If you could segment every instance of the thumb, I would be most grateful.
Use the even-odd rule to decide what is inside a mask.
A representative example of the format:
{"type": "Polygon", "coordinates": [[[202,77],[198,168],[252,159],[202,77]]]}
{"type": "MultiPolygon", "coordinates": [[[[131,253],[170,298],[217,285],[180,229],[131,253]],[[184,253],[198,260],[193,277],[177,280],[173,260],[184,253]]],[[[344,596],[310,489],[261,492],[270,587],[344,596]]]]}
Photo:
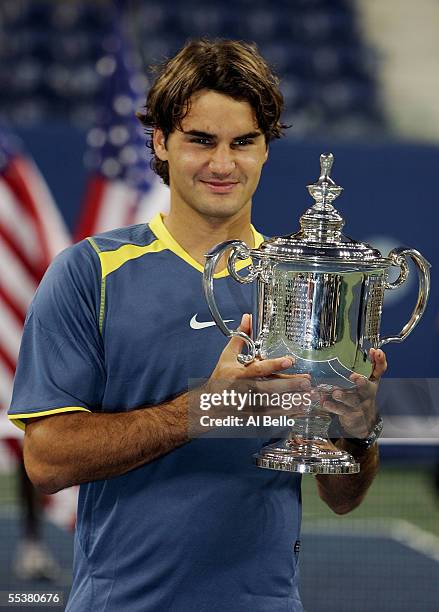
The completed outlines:
{"type": "MultiPolygon", "coordinates": [[[[246,344],[245,340],[237,336],[233,336],[230,340],[226,348],[228,349],[236,355],[241,352],[246,344]]],[[[237,329],[237,331],[243,332],[250,336],[251,332],[251,314],[243,314],[240,325],[237,329]]]]}
{"type": "Polygon", "coordinates": [[[387,362],[385,353],[380,349],[375,349],[371,348],[369,353],[371,361],[373,365],[373,370],[370,379],[375,382],[378,381],[387,369],[387,362]]]}

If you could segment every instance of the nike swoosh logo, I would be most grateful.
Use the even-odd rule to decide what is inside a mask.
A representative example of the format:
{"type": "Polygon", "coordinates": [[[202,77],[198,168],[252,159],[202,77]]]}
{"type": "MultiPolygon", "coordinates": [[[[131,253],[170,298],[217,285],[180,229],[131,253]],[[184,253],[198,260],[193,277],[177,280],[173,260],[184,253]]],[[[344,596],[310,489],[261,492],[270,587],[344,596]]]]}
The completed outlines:
{"type": "MultiPolygon", "coordinates": [[[[217,324],[213,321],[208,321],[202,322],[197,320],[197,313],[191,318],[190,323],[190,327],[195,330],[203,329],[209,327],[214,326],[217,324]]],[[[226,323],[233,322],[233,320],[225,320],[224,322],[226,323]]]]}

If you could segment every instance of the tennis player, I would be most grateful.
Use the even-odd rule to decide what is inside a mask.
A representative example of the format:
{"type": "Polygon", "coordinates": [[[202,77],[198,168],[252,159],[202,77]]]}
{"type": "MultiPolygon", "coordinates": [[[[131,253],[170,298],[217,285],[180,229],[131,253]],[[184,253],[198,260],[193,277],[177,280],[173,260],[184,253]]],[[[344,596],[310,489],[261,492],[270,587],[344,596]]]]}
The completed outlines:
{"type": "MultiPolygon", "coordinates": [[[[282,99],[277,80],[254,46],[233,41],[191,41],[161,68],[148,95],[142,121],[150,135],[154,168],[171,190],[171,207],[168,216],[157,215],[150,223],[123,228],[86,239],[63,252],[50,267],[28,312],[9,417],[25,430],[25,461],[30,478],[40,490],[50,493],[80,483],[73,583],[67,611],[162,612],[301,612],[297,567],[301,518],[300,475],[254,468],[250,458],[260,447],[260,439],[188,438],[188,379],[235,380],[269,377],[291,367],[293,361],[287,357],[255,362],[246,367],[237,363],[236,353],[242,349],[239,339],[232,339],[224,348],[224,338],[214,326],[200,287],[205,254],[215,243],[238,238],[255,247],[264,239],[251,224],[252,199],[269,152],[269,142],[282,135],[282,99]]],[[[361,473],[353,476],[318,476],[319,495],[338,513],[345,513],[360,503],[378,468],[378,451],[368,437],[376,420],[374,397],[378,381],[386,366],[384,353],[375,350],[372,380],[359,379],[356,394],[327,399],[326,408],[335,413],[352,441],[338,441],[361,462],[361,473]]],[[[251,312],[250,287],[237,285],[223,268],[215,277],[215,289],[223,316],[249,333],[250,319],[240,313],[251,312]]],[[[292,389],[310,385],[307,376],[290,379],[292,389]]]]}

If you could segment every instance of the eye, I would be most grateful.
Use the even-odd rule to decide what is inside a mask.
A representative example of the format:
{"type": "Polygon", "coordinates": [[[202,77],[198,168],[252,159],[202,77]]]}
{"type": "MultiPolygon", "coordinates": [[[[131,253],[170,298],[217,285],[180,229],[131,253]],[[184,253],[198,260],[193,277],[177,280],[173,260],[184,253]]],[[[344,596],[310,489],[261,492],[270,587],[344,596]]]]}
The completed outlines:
{"type": "Polygon", "coordinates": [[[208,146],[212,144],[212,142],[209,138],[197,137],[192,137],[189,142],[205,146],[208,146]]]}
{"type": "Polygon", "coordinates": [[[254,143],[254,140],[249,138],[241,138],[243,139],[238,139],[233,142],[233,146],[246,146],[250,145],[254,143]]]}

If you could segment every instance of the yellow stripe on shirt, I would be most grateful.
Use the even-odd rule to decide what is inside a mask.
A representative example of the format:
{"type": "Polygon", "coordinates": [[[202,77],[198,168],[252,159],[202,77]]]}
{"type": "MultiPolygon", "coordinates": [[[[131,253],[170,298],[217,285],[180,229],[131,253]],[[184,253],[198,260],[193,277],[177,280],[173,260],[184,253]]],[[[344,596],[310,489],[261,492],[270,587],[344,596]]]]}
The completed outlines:
{"type": "Polygon", "coordinates": [[[46,416],[68,412],[81,411],[92,412],[84,407],[72,406],[59,408],[50,409],[33,413],[26,413],[12,414],[8,415],[8,419],[16,426],[24,431],[26,425],[26,421],[31,418],[46,416]]]}

